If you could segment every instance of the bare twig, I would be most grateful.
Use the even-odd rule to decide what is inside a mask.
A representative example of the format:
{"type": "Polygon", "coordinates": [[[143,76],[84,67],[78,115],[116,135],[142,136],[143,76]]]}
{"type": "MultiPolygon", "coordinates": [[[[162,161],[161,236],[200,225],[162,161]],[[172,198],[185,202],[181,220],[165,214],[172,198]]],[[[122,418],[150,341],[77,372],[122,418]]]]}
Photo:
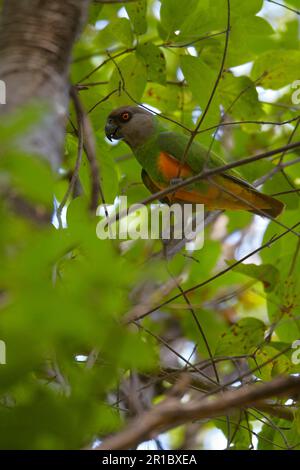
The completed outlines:
{"type": "MultiPolygon", "coordinates": [[[[300,191],[300,189],[292,189],[294,190],[289,190],[276,193],[275,193],[270,196],[278,196],[285,195],[293,193],[299,193],[300,191]]],[[[300,158],[299,161],[300,163],[300,158]]]]}
{"type": "Polygon", "coordinates": [[[88,110],[88,114],[89,114],[97,107],[101,104],[106,101],[113,95],[118,92],[118,89],[115,89],[110,92],[110,93],[100,100],[95,104],[88,110]]]}
{"type": "Polygon", "coordinates": [[[188,153],[195,138],[209,110],[217,89],[223,73],[224,68],[227,55],[229,41],[230,29],[231,14],[230,5],[230,0],[227,0],[227,23],[224,49],[221,63],[219,71],[214,85],[208,101],[204,110],[198,121],[198,122],[195,128],[191,133],[191,135],[181,159],[180,164],[178,171],[177,178],[180,178],[181,172],[184,165],[186,161],[188,153]]]}
{"type": "MultiPolygon", "coordinates": [[[[271,246],[274,243],[286,235],[290,230],[283,232],[276,236],[271,238],[270,240],[251,252],[246,255],[242,258],[226,268],[213,276],[202,282],[184,291],[185,294],[188,294],[207,285],[212,282],[229,272],[237,266],[239,265],[249,258],[258,253],[264,249],[271,246]]],[[[170,303],[176,300],[182,296],[181,293],[172,297],[159,305],[156,306],[146,312],[135,320],[139,320],[160,309],[164,307],[170,303]]],[[[300,225],[300,220],[298,223],[294,224],[291,228],[294,229],[300,225]]]]}
{"type": "MultiPolygon", "coordinates": [[[[300,157],[291,161],[285,162],[287,163],[282,163],[279,165],[274,166],[269,172],[258,179],[252,185],[256,187],[260,186],[270,179],[276,174],[286,168],[295,164],[300,163],[300,157]]],[[[289,192],[277,193],[277,195],[283,194],[287,194],[291,191],[287,191],[289,192]]],[[[293,189],[292,192],[295,192],[295,189],[293,189]]],[[[272,196],[274,195],[276,194],[272,194],[272,196]]]]}
{"type": "Polygon", "coordinates": [[[221,127],[233,126],[246,124],[265,125],[283,126],[284,125],[289,124],[295,121],[299,120],[300,115],[285,121],[273,121],[247,120],[241,121],[225,122],[221,122],[217,125],[211,126],[202,130],[198,131],[198,134],[204,133],[209,131],[211,130],[218,129],[221,127]]]}
{"type": "MultiPolygon", "coordinates": [[[[209,343],[202,326],[192,305],[188,297],[184,292],[182,288],[179,283],[175,280],[178,289],[182,295],[187,305],[188,309],[191,313],[197,328],[199,331],[200,335],[202,338],[204,343],[212,365],[216,379],[217,382],[220,383],[220,380],[216,365],[214,361],[214,358],[209,343]]],[[[174,277],[171,273],[169,268],[168,266],[168,271],[171,277],[174,279],[174,277]]]]}
{"type": "Polygon", "coordinates": [[[278,2],[274,0],[266,0],[270,3],[272,3],[276,5],[284,8],[290,11],[291,11],[297,15],[300,15],[300,11],[288,6],[278,2]]]}
{"type": "Polygon", "coordinates": [[[82,78],[79,81],[78,85],[84,85],[84,83],[81,83],[85,81],[89,78],[100,69],[105,65],[111,61],[126,54],[134,51],[136,49],[134,48],[128,48],[118,53],[113,56],[109,56],[108,59],[104,60],[101,64],[96,67],[90,72],[82,78]]]}
{"type": "MultiPolygon", "coordinates": [[[[83,147],[84,146],[83,139],[83,130],[82,121],[79,111],[76,115],[77,117],[77,122],[78,130],[77,128],[78,142],[78,146],[77,157],[75,165],[68,188],[57,210],[57,216],[59,223],[60,227],[62,226],[62,222],[61,217],[62,211],[72,193],[78,178],[79,171],[82,159],[83,147]]],[[[76,109],[76,104],[74,100],[74,96],[72,95],[75,107],[76,109]]]]}
{"type": "Polygon", "coordinates": [[[222,35],[226,33],[228,31],[226,30],[215,33],[208,33],[205,35],[201,37],[187,43],[181,44],[176,43],[174,44],[170,43],[166,43],[160,44],[160,47],[171,48],[184,48],[192,46],[197,43],[201,41],[205,40],[222,35]]]}
{"type": "Polygon", "coordinates": [[[91,174],[92,188],[91,202],[90,206],[92,211],[95,211],[98,206],[100,196],[103,204],[105,204],[105,200],[100,183],[100,177],[98,164],[96,156],[96,150],[94,136],[92,127],[87,115],[78,96],[78,91],[73,86],[71,89],[71,95],[74,102],[75,107],[78,118],[82,124],[84,144],[84,149],[86,153],[90,166],[91,170],[91,174]]]}

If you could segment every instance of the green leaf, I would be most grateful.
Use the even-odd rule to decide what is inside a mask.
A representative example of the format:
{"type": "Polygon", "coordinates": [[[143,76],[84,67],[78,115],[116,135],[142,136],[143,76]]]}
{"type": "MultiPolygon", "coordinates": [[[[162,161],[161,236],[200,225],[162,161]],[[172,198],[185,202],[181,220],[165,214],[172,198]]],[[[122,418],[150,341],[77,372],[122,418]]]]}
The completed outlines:
{"type": "Polygon", "coordinates": [[[165,86],[155,83],[148,83],[146,89],[145,94],[145,98],[148,103],[153,106],[157,106],[159,102],[159,108],[163,113],[168,114],[175,112],[179,114],[179,110],[181,99],[181,95],[179,87],[175,86],[172,87],[170,86],[165,87],[165,86]]]}
{"type": "MultiPolygon", "coordinates": [[[[182,56],[180,61],[182,70],[193,94],[193,96],[198,106],[200,106],[202,111],[205,109],[211,97],[213,88],[217,78],[217,73],[213,70],[204,62],[200,58],[189,56],[182,56]]],[[[207,127],[211,124],[218,122],[219,109],[218,105],[219,103],[217,94],[215,95],[211,104],[204,123],[207,127]]]]}
{"type": "Polygon", "coordinates": [[[261,430],[258,436],[258,445],[257,449],[260,450],[275,450],[276,448],[276,443],[274,446],[274,438],[276,434],[276,429],[275,427],[276,425],[278,430],[278,425],[280,421],[278,418],[274,418],[276,419],[272,419],[273,426],[270,426],[269,423],[263,425],[261,430]]]}
{"type": "Polygon", "coordinates": [[[229,222],[227,228],[229,233],[233,232],[240,229],[245,229],[251,222],[253,217],[251,213],[247,212],[238,212],[232,211],[228,214],[229,222]]]}
{"type": "Polygon", "coordinates": [[[98,46],[102,49],[111,47],[112,45],[121,44],[128,48],[132,47],[133,39],[133,34],[131,29],[131,25],[129,20],[125,18],[118,18],[111,22],[102,30],[98,34],[95,41],[98,46]]]}
{"type": "MultiPolygon", "coordinates": [[[[225,322],[221,319],[213,315],[213,312],[209,310],[197,309],[195,313],[200,323],[206,339],[213,353],[218,345],[218,339],[224,330],[225,322]]],[[[196,327],[194,317],[185,309],[182,314],[182,318],[181,323],[184,331],[187,337],[192,340],[197,344],[197,350],[201,357],[209,358],[208,351],[202,336],[198,328],[196,327]]]]}
{"type": "Polygon", "coordinates": [[[287,3],[290,5],[295,7],[299,9],[300,8],[300,4],[299,0],[287,0],[287,3]]]}
{"type": "Polygon", "coordinates": [[[288,52],[284,50],[273,50],[264,53],[259,56],[254,63],[254,65],[251,73],[251,77],[256,80],[260,77],[259,85],[268,89],[278,89],[292,83],[299,78],[300,60],[300,50],[289,50],[288,52]]]}
{"type": "Polygon", "coordinates": [[[146,33],[147,29],[147,21],[146,17],[147,9],[147,0],[140,0],[130,3],[126,3],[125,7],[129,17],[133,25],[134,32],[138,35],[142,35],[146,33]]]}
{"type": "Polygon", "coordinates": [[[234,75],[230,73],[225,73],[222,78],[218,90],[221,102],[224,107],[226,113],[233,116],[238,120],[244,121],[249,120],[259,120],[263,113],[261,104],[258,99],[258,95],[254,83],[247,77],[234,77],[234,75]]]}
{"type": "Polygon", "coordinates": [[[235,17],[244,17],[258,13],[262,8],[263,6],[263,0],[252,0],[249,2],[241,2],[238,0],[230,0],[231,14],[235,17]]]}
{"type": "Polygon", "coordinates": [[[278,349],[274,348],[271,343],[270,345],[263,345],[255,354],[255,359],[249,358],[248,361],[250,370],[258,368],[259,369],[255,371],[255,375],[263,380],[270,380],[275,377],[279,375],[283,375],[288,373],[291,371],[292,367],[291,361],[289,359],[285,354],[278,355],[278,349]]]}
{"type": "MultiPolygon", "coordinates": [[[[288,449],[299,450],[299,440],[300,434],[297,425],[296,418],[293,422],[286,420],[276,418],[272,416],[272,425],[268,422],[264,424],[259,434],[258,438],[258,450],[284,450],[288,449]]],[[[258,418],[261,419],[261,414],[258,414],[258,418]]]]}
{"type": "MultiPolygon", "coordinates": [[[[261,53],[273,47],[270,37],[273,33],[273,29],[267,21],[262,18],[254,16],[238,18],[232,22],[229,40],[229,45],[226,64],[231,67],[239,65],[243,62],[247,62],[252,60],[256,57],[258,53],[261,53]]],[[[261,76],[252,76],[255,80],[261,76]]]]}
{"type": "Polygon", "coordinates": [[[248,317],[241,320],[234,325],[226,332],[222,334],[216,349],[215,355],[219,356],[236,355],[241,355],[250,354],[255,347],[262,343],[264,338],[265,324],[261,321],[255,318],[248,317]]]}
{"type": "Polygon", "coordinates": [[[230,414],[229,421],[230,426],[228,424],[228,420],[224,419],[225,420],[218,419],[214,420],[216,427],[222,431],[226,437],[231,443],[230,450],[249,450],[250,445],[251,441],[251,434],[249,430],[249,427],[251,432],[252,427],[251,423],[245,419],[244,413],[237,411],[235,411],[230,414]]]}
{"type": "MultiPolygon", "coordinates": [[[[275,193],[280,192],[291,191],[293,183],[293,178],[287,179],[286,174],[285,175],[281,172],[279,172],[276,174],[264,184],[264,192],[267,194],[277,194],[275,193]]],[[[300,199],[299,197],[295,197],[295,194],[289,193],[277,196],[274,196],[285,204],[285,210],[294,210],[298,209],[299,205],[300,199]]],[[[298,158],[295,154],[292,154],[285,157],[285,162],[298,158]]],[[[274,161],[274,167],[278,162],[274,161]]],[[[298,174],[298,169],[297,171],[295,167],[295,169],[298,174]]]]}
{"type": "Polygon", "coordinates": [[[207,103],[211,94],[212,89],[212,85],[216,79],[216,75],[215,71],[211,69],[208,65],[199,58],[194,57],[190,56],[181,56],[181,67],[184,75],[192,91],[194,97],[197,101],[199,105],[203,108],[207,103]],[[204,84],[211,84],[211,86],[204,86],[204,84]]]}
{"type": "Polygon", "coordinates": [[[113,204],[115,198],[118,194],[118,185],[119,187],[118,177],[115,164],[112,157],[107,151],[108,147],[103,141],[103,139],[97,139],[97,154],[100,164],[100,174],[102,190],[104,195],[105,201],[109,203],[113,204]]]}
{"type": "Polygon", "coordinates": [[[89,12],[88,23],[92,24],[94,25],[99,18],[103,5],[99,4],[91,4],[89,8],[89,12]]]}
{"type": "Polygon", "coordinates": [[[175,32],[176,32],[182,29],[184,35],[193,31],[194,34],[200,31],[195,31],[195,20],[201,28],[200,16],[203,15],[205,19],[205,14],[208,10],[209,4],[209,0],[204,0],[200,2],[197,0],[183,0],[179,2],[175,0],[162,0],[160,12],[161,22],[161,26],[164,38],[165,39],[176,38],[175,32]]]}
{"type": "Polygon", "coordinates": [[[45,106],[40,103],[36,104],[32,104],[19,108],[15,112],[5,116],[1,116],[0,121],[0,133],[1,145],[0,154],[6,154],[12,146],[12,149],[15,153],[16,146],[11,144],[13,143],[13,139],[20,138],[28,132],[43,118],[43,114],[50,110],[45,106]]]}
{"type": "Polygon", "coordinates": [[[165,57],[163,53],[159,47],[150,42],[147,42],[137,47],[137,55],[141,56],[145,64],[147,71],[148,79],[154,82],[161,83],[163,86],[166,82],[166,62],[165,57]]]}
{"type": "MultiPolygon", "coordinates": [[[[233,271],[241,273],[258,280],[262,282],[266,291],[267,292],[271,292],[278,285],[279,279],[279,272],[276,267],[270,264],[263,264],[259,265],[251,264],[240,264],[232,269],[233,271]]],[[[229,266],[232,262],[228,262],[229,266]]]]}
{"type": "Polygon", "coordinates": [[[48,164],[39,158],[28,155],[17,154],[13,155],[8,155],[0,160],[0,167],[2,171],[7,173],[8,182],[16,192],[27,200],[37,203],[41,203],[51,208],[52,206],[54,187],[54,177],[48,164]]]}
{"type": "Polygon", "coordinates": [[[142,61],[135,55],[129,55],[118,63],[119,70],[115,68],[110,81],[110,89],[113,90],[120,88],[121,94],[119,97],[116,93],[111,99],[116,105],[127,104],[129,103],[131,98],[137,101],[141,99],[147,83],[147,77],[146,68],[142,61]],[[126,92],[122,90],[124,81],[126,92]]]}

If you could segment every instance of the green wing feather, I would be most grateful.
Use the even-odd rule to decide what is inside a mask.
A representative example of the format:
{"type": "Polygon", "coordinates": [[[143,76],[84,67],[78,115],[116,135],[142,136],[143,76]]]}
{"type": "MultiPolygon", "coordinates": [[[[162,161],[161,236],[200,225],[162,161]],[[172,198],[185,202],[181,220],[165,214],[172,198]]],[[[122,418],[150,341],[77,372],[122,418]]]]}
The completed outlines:
{"type": "MultiPolygon", "coordinates": [[[[260,201],[264,203],[262,207],[266,207],[264,211],[274,217],[278,216],[282,211],[284,207],[283,203],[271,197],[258,192],[255,188],[241,177],[239,173],[234,170],[230,170],[221,173],[226,187],[226,180],[238,185],[236,186],[247,188],[249,194],[256,195],[260,201]]],[[[220,167],[226,165],[225,161],[213,152],[210,152],[208,159],[208,150],[198,142],[194,141],[189,150],[186,161],[195,173],[200,173],[204,168],[205,163],[207,162],[207,168],[211,169],[220,167]]],[[[161,132],[158,137],[158,143],[161,151],[163,151],[171,155],[178,160],[181,161],[189,141],[189,137],[184,135],[179,134],[172,132],[161,132]]],[[[202,184],[199,182],[194,184],[197,188],[197,184],[202,184]]]]}
{"type": "MultiPolygon", "coordinates": [[[[211,169],[223,166],[227,163],[213,151],[208,154],[208,149],[198,142],[194,140],[187,154],[186,162],[196,174],[203,170],[205,163],[207,163],[207,168],[211,169]]],[[[165,152],[171,155],[181,162],[189,141],[189,137],[183,134],[179,134],[174,132],[161,132],[158,136],[158,142],[160,150],[165,152]]],[[[226,172],[226,174],[237,178],[241,178],[240,174],[237,171],[231,170],[226,172]]]]}

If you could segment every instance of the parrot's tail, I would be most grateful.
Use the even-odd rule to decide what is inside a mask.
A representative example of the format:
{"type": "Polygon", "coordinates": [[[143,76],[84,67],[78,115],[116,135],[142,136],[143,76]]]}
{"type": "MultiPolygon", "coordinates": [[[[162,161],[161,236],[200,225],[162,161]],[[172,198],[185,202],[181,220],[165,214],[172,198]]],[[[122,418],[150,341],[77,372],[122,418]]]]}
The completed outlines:
{"type": "MultiPolygon", "coordinates": [[[[185,203],[204,204],[207,210],[245,210],[263,216],[274,218],[278,217],[284,209],[284,204],[280,201],[272,197],[259,192],[251,185],[245,181],[232,175],[222,174],[212,178],[210,184],[205,183],[206,185],[205,191],[198,189],[178,189],[176,193],[161,199],[161,202],[169,204],[174,202],[185,203]]],[[[145,170],[142,170],[142,178],[144,183],[151,193],[155,193],[167,187],[167,185],[154,182],[149,176],[145,170]]]]}
{"type": "Polygon", "coordinates": [[[282,212],[285,206],[282,202],[270,196],[266,195],[262,193],[256,192],[256,196],[262,200],[262,202],[260,210],[255,211],[257,210],[250,211],[258,215],[265,215],[262,212],[274,218],[278,217],[282,212]]]}
{"type": "MultiPolygon", "coordinates": [[[[275,198],[271,196],[261,193],[254,187],[247,182],[243,180],[231,175],[223,174],[223,182],[227,181],[232,183],[238,185],[239,189],[237,187],[236,190],[232,187],[232,195],[237,194],[237,200],[239,195],[247,207],[247,201],[249,204],[247,210],[256,214],[262,216],[266,215],[274,218],[278,217],[282,212],[285,206],[282,202],[275,198]]],[[[225,183],[224,187],[227,187],[227,184],[225,183]]]]}

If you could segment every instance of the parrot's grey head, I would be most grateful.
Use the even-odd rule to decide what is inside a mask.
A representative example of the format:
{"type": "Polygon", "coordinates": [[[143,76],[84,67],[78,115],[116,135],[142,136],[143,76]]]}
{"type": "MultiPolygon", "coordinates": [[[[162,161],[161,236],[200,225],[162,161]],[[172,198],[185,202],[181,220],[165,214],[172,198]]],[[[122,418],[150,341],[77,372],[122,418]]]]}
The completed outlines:
{"type": "Polygon", "coordinates": [[[129,146],[134,149],[145,143],[153,133],[155,129],[155,116],[146,110],[136,106],[123,106],[111,112],[107,119],[105,130],[106,136],[110,141],[124,139],[129,146]]]}

